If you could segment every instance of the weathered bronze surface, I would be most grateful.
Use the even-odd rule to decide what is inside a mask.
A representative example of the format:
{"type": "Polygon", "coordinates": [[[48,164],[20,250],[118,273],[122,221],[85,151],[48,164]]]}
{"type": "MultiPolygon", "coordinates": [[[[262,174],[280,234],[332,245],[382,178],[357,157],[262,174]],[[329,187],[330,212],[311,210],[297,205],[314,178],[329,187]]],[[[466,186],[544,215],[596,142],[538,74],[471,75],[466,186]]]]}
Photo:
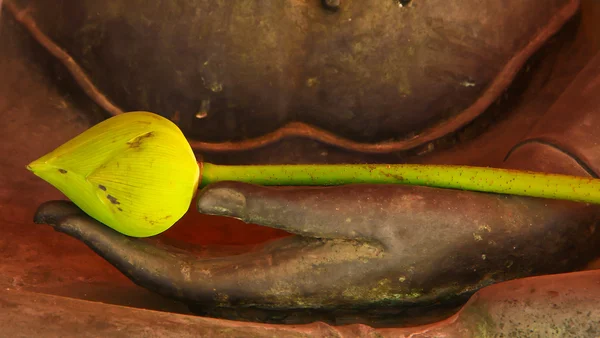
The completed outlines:
{"type": "Polygon", "coordinates": [[[228,141],[260,136],[293,121],[305,122],[356,141],[369,142],[408,140],[417,135],[430,141],[453,132],[473,120],[500,96],[529,57],[574,14],[578,7],[579,0],[547,0],[488,2],[472,0],[451,1],[445,0],[400,2],[395,0],[343,1],[336,12],[324,9],[320,1],[279,0],[222,2],[207,0],[181,1],[153,1],[151,5],[144,1],[68,1],[8,0],[32,16],[37,27],[82,66],[103,94],[124,110],[148,110],[179,119],[184,132],[201,141],[228,141]]]}
{"type": "MultiPolygon", "coordinates": [[[[146,285],[152,292],[134,285],[121,272],[102,260],[85,245],[100,246],[106,243],[123,242],[112,248],[114,252],[104,254],[110,261],[119,263],[117,267],[123,270],[127,263],[122,258],[121,252],[138,253],[137,249],[147,248],[149,252],[173,261],[173,249],[183,263],[191,259],[204,265],[209,257],[213,257],[215,262],[230,264],[240,257],[262,257],[268,260],[256,259],[258,269],[270,266],[268,261],[289,263],[293,259],[285,254],[285,248],[289,248],[291,253],[302,252],[298,244],[305,243],[308,252],[339,244],[330,239],[317,240],[311,237],[295,237],[264,244],[265,239],[285,236],[284,232],[275,229],[237,222],[233,218],[213,217],[197,213],[194,209],[173,229],[156,240],[138,243],[125,238],[101,237],[96,230],[105,231],[93,225],[79,233],[70,232],[75,238],[52,232],[50,227],[35,227],[31,225],[31,216],[42,202],[62,198],[53,189],[28,176],[24,168],[27,162],[57,146],[102,117],[101,112],[84,97],[72,83],[67,73],[61,72],[61,66],[42,49],[15,20],[3,12],[0,35],[4,47],[0,51],[0,68],[3,79],[0,83],[0,90],[7,95],[0,95],[0,112],[4,120],[0,126],[4,153],[10,154],[0,162],[0,189],[1,225],[0,250],[2,264],[0,274],[0,286],[13,290],[32,290],[37,292],[62,295],[108,303],[186,313],[186,308],[179,303],[160,297],[159,293],[171,295],[176,285],[140,269],[124,272],[138,283],[146,285]],[[84,243],[76,238],[83,235],[100,238],[105,241],[84,243]],[[244,246],[219,246],[214,244],[247,244],[244,246]],[[181,249],[166,247],[164,243],[172,243],[181,249]],[[261,253],[278,253],[270,256],[260,256],[261,253]]],[[[549,45],[533,68],[527,71],[531,72],[530,82],[521,82],[514,84],[525,88],[520,95],[506,97],[490,109],[497,110],[503,118],[496,120],[484,134],[467,142],[459,141],[453,149],[446,151],[436,151],[425,156],[408,158],[397,154],[387,154],[381,157],[381,161],[401,161],[490,165],[596,176],[598,172],[596,147],[597,139],[598,91],[598,57],[599,43],[596,24],[600,8],[595,1],[583,1],[585,11],[569,24],[567,31],[549,45]]],[[[394,329],[376,331],[366,326],[354,326],[346,336],[386,334],[397,336],[402,332],[417,332],[425,336],[446,333],[452,336],[466,337],[481,334],[480,329],[490,330],[484,332],[523,335],[538,325],[557,330],[545,332],[547,336],[569,333],[578,336],[593,335],[597,327],[589,326],[588,315],[595,316],[595,312],[585,310],[588,305],[597,303],[594,293],[598,278],[593,275],[566,274],[571,277],[584,276],[575,284],[571,284],[562,276],[548,276],[536,279],[547,288],[537,287],[530,288],[524,285],[531,280],[520,280],[496,286],[507,285],[520,291],[509,296],[508,288],[498,292],[498,297],[505,296],[504,301],[492,306],[477,307],[477,311],[469,312],[468,308],[482,298],[475,299],[456,317],[452,317],[434,327],[442,332],[434,332],[431,328],[412,328],[405,331],[394,329]],[[472,315],[481,319],[470,322],[466,327],[459,327],[464,314],[472,315]],[[515,311],[508,317],[499,315],[503,311],[515,311]],[[573,285],[561,291],[551,287],[573,285]],[[528,295],[539,297],[534,303],[528,295]],[[533,303],[537,312],[532,313],[533,303]],[[486,315],[491,313],[492,322],[486,315]],[[529,311],[522,311],[524,305],[529,311]],[[497,312],[489,311],[495,307],[497,312]]],[[[521,236],[506,231],[492,235],[507,239],[515,238],[523,243],[530,243],[530,247],[517,247],[524,256],[516,258],[532,257],[533,263],[524,262],[521,266],[528,275],[556,271],[572,271],[590,259],[597,244],[597,231],[590,219],[596,218],[595,207],[578,205],[572,210],[565,204],[559,203],[557,208],[548,210],[536,202],[516,203],[512,201],[502,205],[502,198],[486,196],[485,200],[497,211],[502,206],[519,209],[532,206],[532,213],[522,212],[522,219],[495,220],[504,231],[509,224],[520,224],[532,231],[521,236]],[[564,230],[570,221],[580,233],[590,233],[590,237],[577,237],[572,233],[566,233],[564,241],[554,230],[564,230]],[[535,231],[550,230],[539,235],[558,244],[555,251],[546,243],[533,240],[535,231]],[[571,249],[565,242],[570,236],[574,241],[571,249]],[[524,225],[527,219],[541,221],[530,225],[524,225]],[[546,256],[533,255],[536,251],[550,253],[546,256]],[[546,261],[550,258],[563,256],[564,260],[546,261]],[[540,266],[539,270],[531,268],[534,263],[540,266]],[[550,223],[541,222],[552,219],[550,223]]],[[[352,200],[343,189],[340,195],[333,194],[340,188],[320,191],[313,196],[309,189],[300,189],[297,197],[286,191],[259,188],[251,186],[223,184],[211,187],[204,192],[200,201],[200,209],[210,213],[222,213],[270,226],[285,226],[287,231],[294,231],[303,227],[302,221],[309,221],[314,225],[319,223],[315,221],[315,216],[343,201],[345,212],[358,214],[344,204],[357,206],[360,196],[352,200]],[[272,212],[255,212],[261,205],[274,206],[294,217],[295,222],[284,223],[277,219],[282,216],[272,212]],[[244,203],[229,205],[228,209],[215,210],[221,203],[223,194],[235,195],[244,194],[244,203]],[[287,203],[289,200],[310,207],[304,213],[287,203]],[[319,197],[336,197],[332,200],[313,200],[319,197]]],[[[393,310],[398,312],[384,313],[382,303],[372,304],[382,312],[371,312],[362,317],[353,315],[350,305],[339,312],[307,310],[298,315],[290,312],[272,311],[258,311],[256,306],[242,311],[237,307],[213,307],[231,301],[215,295],[215,290],[210,290],[201,284],[196,287],[187,285],[181,288],[198,299],[211,299],[207,304],[194,304],[193,309],[199,313],[216,315],[222,317],[288,323],[304,322],[319,319],[335,324],[358,322],[381,326],[412,325],[431,322],[445,318],[458,308],[466,299],[468,292],[460,300],[460,293],[455,293],[457,302],[452,302],[450,298],[440,298],[443,302],[418,312],[411,306],[393,310]]],[[[234,163],[321,162],[361,161],[367,158],[364,154],[346,153],[337,149],[324,146],[318,142],[294,139],[284,141],[259,150],[232,155],[226,152],[210,154],[211,158],[223,163],[234,163]]],[[[468,237],[466,230],[458,228],[459,232],[453,234],[457,252],[467,254],[459,256],[450,254],[431,262],[458,260],[463,263],[460,270],[445,271],[443,265],[436,271],[432,266],[429,272],[435,276],[443,274],[464,281],[466,286],[473,285],[479,287],[491,282],[514,277],[515,263],[498,275],[488,278],[480,272],[466,270],[470,262],[490,271],[501,268],[497,260],[491,260],[485,252],[485,262],[478,249],[489,249],[489,245],[476,240],[475,236],[468,237]],[[467,256],[477,251],[478,256],[467,256]],[[475,281],[485,281],[480,285],[475,281]]],[[[271,307],[273,297],[267,298],[262,294],[255,298],[261,286],[256,276],[247,274],[248,285],[242,284],[234,295],[248,303],[261,301],[271,307]]],[[[366,243],[365,249],[377,248],[384,254],[391,251],[380,244],[386,239],[411,244],[410,232],[404,236],[384,236],[380,233],[373,234],[374,242],[366,243]]],[[[376,289],[368,289],[373,294],[382,295],[406,294],[400,285],[400,276],[387,291],[378,284],[376,289]]],[[[10,301],[1,305],[8,308],[0,318],[14,327],[19,321],[11,319],[10,314],[16,313],[15,298],[2,298],[10,301]]],[[[347,258],[353,242],[364,244],[356,239],[341,241],[339,247],[347,251],[333,252],[332,257],[336,259],[347,258]]],[[[310,325],[312,335],[326,335],[334,331],[345,332],[343,328],[330,328],[321,324],[310,325]]],[[[446,196],[429,193],[430,199],[422,200],[424,206],[439,202],[451,205],[456,202],[446,196]]],[[[120,309],[117,315],[104,317],[100,314],[95,314],[96,318],[103,318],[103,322],[116,321],[138,311],[120,309]]],[[[427,239],[439,244],[440,252],[449,247],[450,243],[445,243],[433,233],[427,233],[422,229],[414,234],[428,235],[427,239]]],[[[290,301],[298,301],[297,293],[280,288],[274,290],[289,297],[280,298],[286,301],[278,306],[289,306],[290,301]]],[[[277,330],[262,334],[267,336],[282,332],[291,333],[298,328],[294,326],[278,326],[277,330]]],[[[247,280],[234,281],[223,275],[218,275],[218,269],[209,267],[230,289],[234,282],[242,283],[247,280]]],[[[51,323],[68,323],[74,328],[79,327],[67,317],[51,317],[51,323]]],[[[346,221],[346,217],[335,219],[331,216],[326,226],[332,229],[346,221]]],[[[250,327],[260,330],[274,330],[272,326],[249,324],[241,334],[246,335],[250,327]]],[[[384,262],[386,257],[380,258],[367,249],[365,255],[370,262],[384,262]]],[[[440,220],[459,220],[468,215],[451,214],[436,217],[440,220]]],[[[397,220],[418,220],[418,215],[406,215],[397,210],[397,220]]],[[[174,276],[182,275],[181,269],[175,265],[166,267],[174,276]]],[[[160,331],[157,316],[145,320],[146,325],[153,325],[160,331]]],[[[403,267],[382,264],[381,268],[395,273],[403,267]]],[[[364,291],[376,278],[369,275],[366,284],[355,284],[364,291]]],[[[310,286],[310,281],[284,280],[288,286],[297,283],[310,286]]],[[[31,6],[27,13],[36,18],[41,18],[35,6],[31,6]]],[[[76,15],[63,15],[63,24],[81,17],[76,15]]],[[[61,211],[56,209],[49,216],[55,215],[55,219],[48,218],[48,223],[57,223],[56,216],[61,216],[61,211]]],[[[196,318],[202,322],[196,325],[211,330],[206,318],[196,318]]],[[[480,212],[475,220],[491,219],[493,215],[480,212]]],[[[329,289],[340,286],[339,281],[325,280],[329,289]]],[[[45,212],[63,205],[51,203],[44,205],[45,212]]],[[[90,329],[102,329],[89,321],[81,325],[90,329]]],[[[496,251],[504,254],[510,248],[503,244],[496,251]]],[[[17,329],[24,333],[25,327],[35,327],[31,321],[17,329]]],[[[344,122],[346,130],[353,130],[351,119],[344,122]]],[[[199,133],[213,127],[195,125],[199,133]]],[[[391,224],[379,224],[374,229],[389,229],[391,224]]],[[[429,229],[436,229],[434,224],[421,221],[429,229]]],[[[443,210],[434,208],[432,215],[441,215],[443,210]]],[[[215,321],[218,332],[223,333],[220,321],[215,321]]],[[[58,308],[60,301],[53,297],[50,301],[58,308]]],[[[72,216],[62,220],[80,220],[81,216],[72,216]]],[[[456,205],[459,210],[467,210],[469,205],[456,205]]],[[[431,247],[416,246],[416,253],[431,247]]],[[[401,229],[409,229],[409,225],[398,222],[401,229]]],[[[390,200],[406,202],[399,195],[390,200]]],[[[114,334],[119,330],[108,327],[104,328],[114,334]]],[[[440,292],[430,284],[426,290],[440,292]]],[[[81,310],[84,305],[79,302],[74,307],[81,310]]],[[[348,262],[348,267],[353,264],[360,265],[360,262],[348,262]]],[[[308,259],[318,260],[324,257],[308,257],[308,259]]],[[[232,337],[237,333],[225,329],[232,337]]],[[[123,75],[119,73],[111,73],[116,78],[123,75]]],[[[356,191],[357,187],[348,187],[349,191],[356,191]]],[[[234,326],[247,324],[228,322],[234,326]]],[[[72,41],[64,44],[71,46],[76,44],[72,41]]],[[[413,192],[405,196],[422,195],[413,192]]],[[[483,290],[498,290],[494,286],[483,290]]],[[[26,9],[25,2],[20,2],[21,7],[26,9]]],[[[397,255],[403,252],[397,250],[392,252],[397,255]]],[[[105,79],[109,86],[115,86],[116,82],[111,84],[105,79]]],[[[25,300],[25,296],[18,295],[19,299],[25,300]]],[[[186,316],[185,323],[192,325],[186,316]]],[[[198,123],[209,119],[198,119],[198,123]]],[[[469,227],[473,227],[473,223],[466,223],[469,227]]],[[[359,141],[369,140],[356,137],[359,141]]],[[[38,306],[35,310],[45,311],[38,306]]],[[[78,221],[74,224],[88,224],[78,221]]],[[[345,135],[354,137],[350,132],[345,135]]],[[[281,271],[274,269],[270,273],[281,271]]],[[[406,296],[401,302],[407,302],[406,296]]],[[[107,311],[105,307],[98,311],[107,311]]],[[[521,229],[514,229],[518,234],[521,229]]],[[[291,271],[291,276],[298,271],[291,271]]],[[[251,134],[240,134],[244,137],[251,134]]],[[[426,272],[420,276],[427,276],[426,272]]]]}
{"type": "Polygon", "coordinates": [[[392,338],[475,337],[528,337],[532,336],[549,337],[597,337],[600,333],[600,310],[597,305],[600,300],[600,271],[583,272],[530,278],[507,282],[487,287],[476,293],[460,312],[438,323],[413,328],[374,328],[360,324],[332,326],[319,322],[303,325],[277,325],[231,321],[136,309],[63,297],[20,291],[0,291],[0,324],[6,336],[47,337],[77,336],[82,337],[212,337],[279,337],[392,338]]]}
{"type": "MultiPolygon", "coordinates": [[[[297,236],[274,241],[249,253],[219,258],[201,259],[194,255],[170,250],[120,235],[62,202],[51,202],[43,205],[36,214],[36,222],[48,224],[84,242],[136,283],[155,292],[191,304],[195,311],[205,314],[257,320],[256,314],[247,309],[278,310],[277,314],[261,317],[265,321],[297,321],[321,319],[322,313],[300,319],[294,311],[308,309],[333,313],[337,316],[360,315],[375,322],[387,316],[397,316],[407,308],[427,308],[435,304],[455,305],[483,286],[506,280],[528,276],[578,270],[596,258],[600,235],[596,229],[600,216],[600,206],[421,187],[355,185],[325,188],[269,188],[237,183],[223,182],[206,187],[198,196],[198,212],[236,218],[246,222],[279,228],[297,236]]],[[[546,113],[554,122],[568,117],[569,123],[554,123],[562,128],[545,128],[547,141],[541,142],[536,128],[506,156],[506,166],[597,177],[593,146],[598,138],[592,127],[599,105],[600,54],[596,54],[570,86],[584,90],[566,90],[563,95],[546,113]],[[519,156],[526,144],[543,144],[542,148],[534,148],[527,157],[519,156]],[[543,154],[544,162],[530,162],[536,154],[543,154]],[[564,104],[571,108],[570,116],[561,115],[564,104]]],[[[538,125],[548,124],[543,118],[538,125]]]]}
{"type": "Polygon", "coordinates": [[[209,186],[200,193],[198,206],[200,212],[239,218],[246,222],[281,228],[298,236],[271,242],[249,253],[227,257],[203,259],[191,254],[154,246],[122,235],[95,221],[66,202],[51,202],[42,206],[36,214],[36,222],[51,224],[55,229],[81,240],[139,285],[164,295],[195,305],[195,309],[211,315],[216,308],[241,309],[238,315],[244,319],[244,308],[278,310],[277,317],[282,320],[290,316],[278,311],[312,309],[361,316],[398,316],[408,307],[416,308],[464,299],[483,286],[510,279],[534,275],[572,271],[582,267],[596,257],[600,234],[595,228],[600,220],[600,206],[418,187],[361,185],[325,188],[280,189],[225,182],[209,186]]]}

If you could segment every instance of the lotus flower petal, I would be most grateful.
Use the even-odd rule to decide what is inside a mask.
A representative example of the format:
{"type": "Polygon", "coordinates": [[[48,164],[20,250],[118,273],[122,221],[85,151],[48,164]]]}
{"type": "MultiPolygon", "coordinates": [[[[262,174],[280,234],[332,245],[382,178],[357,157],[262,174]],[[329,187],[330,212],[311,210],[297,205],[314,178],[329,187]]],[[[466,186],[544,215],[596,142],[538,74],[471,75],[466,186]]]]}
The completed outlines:
{"type": "Polygon", "coordinates": [[[130,112],[110,118],[92,127],[53,151],[28,165],[29,170],[58,189],[90,216],[110,227],[126,235],[134,237],[146,237],[158,234],[168,229],[185,214],[198,187],[199,169],[195,156],[186,138],[177,126],[162,116],[146,112],[130,112]]]}

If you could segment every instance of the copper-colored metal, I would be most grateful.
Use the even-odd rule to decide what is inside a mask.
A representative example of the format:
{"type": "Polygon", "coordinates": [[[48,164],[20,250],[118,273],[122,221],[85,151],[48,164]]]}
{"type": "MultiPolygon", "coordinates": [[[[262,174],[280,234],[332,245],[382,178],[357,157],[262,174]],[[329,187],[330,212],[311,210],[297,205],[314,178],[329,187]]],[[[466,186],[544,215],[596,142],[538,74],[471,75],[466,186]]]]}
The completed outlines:
{"type": "Polygon", "coordinates": [[[433,337],[526,337],[534,333],[543,337],[563,336],[596,337],[600,329],[600,324],[597,319],[600,314],[597,304],[600,299],[600,289],[598,285],[600,270],[530,278],[502,283],[482,289],[456,314],[442,321],[428,325],[408,327],[380,328],[359,324],[334,326],[319,322],[302,325],[278,325],[225,320],[190,316],[159,311],[148,311],[103,303],[10,289],[0,291],[0,326],[6,336],[54,337],[73,336],[96,337],[100,336],[121,337],[197,337],[201,336],[256,337],[335,337],[343,338],[396,337],[428,338],[433,337]]]}
{"type": "MultiPolygon", "coordinates": [[[[229,142],[213,143],[194,140],[189,140],[193,149],[197,151],[246,151],[266,146],[290,137],[303,137],[344,149],[358,152],[371,153],[387,153],[406,150],[420,146],[436,137],[424,135],[420,135],[413,138],[401,141],[376,143],[372,144],[353,141],[336,135],[332,133],[302,122],[292,122],[272,132],[259,137],[238,142],[229,142]]],[[[440,134],[439,132],[431,131],[435,135],[440,134]]]]}
{"type": "Polygon", "coordinates": [[[22,24],[27,29],[34,39],[40,43],[46,50],[63,64],[68,70],[75,80],[79,85],[91,99],[112,115],[117,115],[123,113],[123,110],[112,103],[92,82],[86,73],[68,53],[61,48],[39,29],[34,21],[28,14],[29,7],[21,11],[11,0],[6,0],[5,6],[18,22],[22,24]]]}
{"type": "MultiPolygon", "coordinates": [[[[2,234],[0,241],[1,270],[0,275],[0,326],[8,335],[66,335],[71,330],[77,334],[124,336],[147,335],[150,329],[154,335],[216,335],[233,328],[245,336],[258,331],[264,336],[280,334],[287,336],[297,335],[367,337],[379,334],[383,336],[477,336],[460,323],[476,317],[470,328],[484,330],[491,335],[526,336],[529,324],[568,330],[575,335],[584,336],[599,329],[586,315],[597,308],[598,279],[594,272],[547,276],[510,282],[481,290],[458,315],[432,325],[404,330],[395,328],[377,329],[367,325],[333,326],[322,324],[276,326],[179,315],[173,312],[189,313],[183,304],[168,300],[133,284],[112,266],[80,242],[54,232],[50,227],[32,225],[31,219],[36,207],[48,199],[61,198],[60,193],[31,176],[24,168],[27,161],[49,151],[90,126],[85,118],[90,111],[76,105],[56,89],[55,79],[44,74],[34,56],[39,50],[12,21],[11,15],[4,17],[2,52],[9,56],[9,62],[1,62],[0,96],[1,135],[7,155],[0,165],[0,211],[2,234]],[[504,328],[487,326],[490,318],[499,318],[496,323],[504,328]],[[163,311],[159,312],[139,310],[134,307],[163,311]],[[569,280],[571,276],[590,277],[569,280]],[[591,328],[586,332],[585,321],[591,328]]],[[[595,46],[598,17],[600,7],[595,0],[590,0],[584,6],[596,8],[595,12],[587,10],[587,24],[574,25],[589,33],[561,51],[557,61],[552,57],[546,58],[544,69],[536,75],[540,81],[529,88],[517,107],[517,113],[492,128],[475,142],[460,145],[442,157],[437,153],[426,161],[437,163],[500,163],[513,143],[526,137],[512,135],[529,129],[530,120],[541,119],[552,120],[557,117],[543,114],[586,63],[586,53],[597,53],[595,46]]],[[[233,219],[199,214],[193,206],[183,221],[159,239],[207,258],[206,248],[225,243],[213,252],[218,256],[237,256],[253,245],[286,235],[271,228],[247,224],[233,219]],[[202,247],[194,252],[189,243],[202,247]]],[[[556,162],[566,162],[564,170],[571,169],[579,163],[560,160],[536,149],[524,155],[525,148],[535,145],[530,143],[515,150],[507,160],[508,165],[516,167],[520,163],[535,163],[541,171],[556,170],[556,162]],[[535,150],[540,156],[529,156],[535,150]],[[554,163],[552,168],[544,166],[554,163]]],[[[257,160],[257,154],[279,161],[285,161],[270,148],[253,153],[252,159],[257,160]]],[[[565,120],[574,124],[588,122],[572,116],[572,109],[565,109],[565,120]]],[[[314,148],[297,150],[290,147],[282,150],[291,153],[292,148],[305,158],[315,152],[314,148]]],[[[231,157],[242,163],[251,162],[242,152],[231,157]]],[[[334,162],[336,149],[322,156],[334,162]]],[[[336,325],[357,321],[353,318],[341,318],[336,325]]],[[[571,95],[565,102],[586,102],[571,95]]],[[[545,137],[537,130],[528,137],[545,137]]],[[[427,323],[440,320],[428,316],[427,323]]],[[[410,326],[419,324],[412,319],[410,326]]]]}

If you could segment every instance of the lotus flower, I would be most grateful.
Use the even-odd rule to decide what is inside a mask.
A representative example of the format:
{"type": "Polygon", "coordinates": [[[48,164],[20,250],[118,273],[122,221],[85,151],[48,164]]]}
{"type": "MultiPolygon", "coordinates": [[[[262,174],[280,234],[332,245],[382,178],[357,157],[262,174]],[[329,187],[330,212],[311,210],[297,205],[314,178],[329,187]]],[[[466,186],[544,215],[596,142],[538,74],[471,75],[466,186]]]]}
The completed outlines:
{"type": "Polygon", "coordinates": [[[87,214],[115,230],[132,237],[148,237],[162,232],[169,228],[185,214],[198,187],[199,177],[199,168],[194,153],[182,132],[175,124],[159,115],[146,112],[130,112],[110,118],[92,127],[48,154],[31,163],[26,168],[58,189],[87,214]]]}
{"type": "Polygon", "coordinates": [[[189,143],[177,126],[167,119],[155,114],[146,112],[131,112],[113,117],[91,128],[52,152],[29,164],[28,169],[60,190],[86,213],[97,220],[122,233],[134,237],[149,237],[165,231],[185,214],[198,187],[221,181],[236,181],[266,185],[335,185],[359,183],[380,184],[406,184],[566,200],[600,204],[600,180],[594,178],[493,168],[481,168],[466,166],[407,164],[265,165],[226,166],[202,163],[202,173],[189,143]]]}

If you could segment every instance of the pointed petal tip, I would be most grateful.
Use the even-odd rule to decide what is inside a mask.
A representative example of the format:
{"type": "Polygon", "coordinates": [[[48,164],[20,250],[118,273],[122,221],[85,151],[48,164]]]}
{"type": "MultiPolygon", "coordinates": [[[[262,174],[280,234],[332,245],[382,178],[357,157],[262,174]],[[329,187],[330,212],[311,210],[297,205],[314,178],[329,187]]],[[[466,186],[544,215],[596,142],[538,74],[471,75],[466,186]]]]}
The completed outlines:
{"type": "Polygon", "coordinates": [[[61,168],[57,168],[51,164],[47,161],[42,159],[37,160],[32,162],[26,165],[26,169],[31,172],[35,175],[45,180],[51,175],[51,172],[56,171],[61,174],[65,174],[69,171],[61,168]]]}
{"type": "Polygon", "coordinates": [[[26,169],[31,172],[35,173],[39,170],[40,164],[38,161],[38,160],[32,162],[27,165],[26,164],[26,169]]]}
{"type": "Polygon", "coordinates": [[[47,163],[40,158],[36,160],[31,162],[27,165],[26,164],[26,169],[34,173],[36,173],[44,169],[44,167],[47,167],[47,163]]]}

